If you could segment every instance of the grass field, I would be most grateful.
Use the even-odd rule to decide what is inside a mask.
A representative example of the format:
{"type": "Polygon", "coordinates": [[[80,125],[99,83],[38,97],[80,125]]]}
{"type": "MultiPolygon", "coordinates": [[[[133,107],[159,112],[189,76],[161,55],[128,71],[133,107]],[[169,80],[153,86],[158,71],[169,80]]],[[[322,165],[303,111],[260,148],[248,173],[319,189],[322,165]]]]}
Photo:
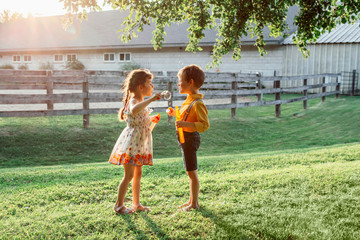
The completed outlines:
{"type": "MultiPolygon", "coordinates": [[[[123,175],[121,167],[109,165],[106,160],[125,123],[117,123],[115,115],[91,116],[91,129],[82,129],[82,116],[72,116],[40,118],[0,118],[0,239],[239,239],[359,239],[360,233],[360,100],[355,97],[340,97],[339,99],[329,98],[323,104],[317,99],[309,101],[309,109],[303,111],[300,103],[282,105],[282,118],[274,118],[274,106],[238,109],[236,119],[230,119],[230,110],[209,111],[211,129],[202,135],[202,144],[199,151],[200,210],[187,213],[177,212],[176,207],[188,200],[188,180],[183,168],[180,152],[176,145],[173,126],[164,121],[165,115],[154,131],[154,167],[144,166],[141,195],[142,203],[152,208],[151,213],[137,213],[127,216],[113,215],[112,209],[116,196],[116,189],[123,175]]],[[[131,205],[131,187],[127,196],[127,205],[131,205]]]]}

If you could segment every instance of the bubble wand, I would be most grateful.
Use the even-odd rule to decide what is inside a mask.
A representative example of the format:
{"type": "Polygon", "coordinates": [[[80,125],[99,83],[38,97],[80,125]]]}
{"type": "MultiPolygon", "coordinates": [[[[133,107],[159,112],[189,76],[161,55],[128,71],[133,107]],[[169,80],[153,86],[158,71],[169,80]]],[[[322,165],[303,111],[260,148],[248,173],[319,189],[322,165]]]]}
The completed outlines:
{"type": "MultiPolygon", "coordinates": [[[[180,143],[184,143],[185,141],[184,137],[183,128],[180,128],[179,126],[178,130],[180,143]]],[[[181,121],[181,118],[179,108],[180,107],[176,106],[175,109],[176,120],[179,121],[181,121]]]]}
{"type": "MultiPolygon", "coordinates": [[[[185,141],[183,130],[183,128],[177,128],[179,135],[179,137],[180,143],[184,143],[185,141]]],[[[179,108],[177,105],[175,108],[175,113],[176,119],[177,121],[181,121],[181,117],[180,113],[179,108]]],[[[169,100],[171,97],[171,93],[168,91],[163,91],[162,94],[165,100],[169,100]]],[[[174,111],[173,108],[170,107],[165,111],[169,114],[173,111],[174,111]]]]}

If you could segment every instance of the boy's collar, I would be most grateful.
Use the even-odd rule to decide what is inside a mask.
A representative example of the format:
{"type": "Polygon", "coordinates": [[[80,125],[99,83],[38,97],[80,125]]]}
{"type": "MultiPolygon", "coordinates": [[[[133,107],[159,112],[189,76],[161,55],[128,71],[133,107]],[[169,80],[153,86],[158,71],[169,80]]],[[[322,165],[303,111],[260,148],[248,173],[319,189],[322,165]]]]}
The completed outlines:
{"type": "Polygon", "coordinates": [[[196,99],[200,99],[198,98],[203,99],[204,95],[199,93],[195,94],[188,94],[188,97],[186,98],[196,99]]]}

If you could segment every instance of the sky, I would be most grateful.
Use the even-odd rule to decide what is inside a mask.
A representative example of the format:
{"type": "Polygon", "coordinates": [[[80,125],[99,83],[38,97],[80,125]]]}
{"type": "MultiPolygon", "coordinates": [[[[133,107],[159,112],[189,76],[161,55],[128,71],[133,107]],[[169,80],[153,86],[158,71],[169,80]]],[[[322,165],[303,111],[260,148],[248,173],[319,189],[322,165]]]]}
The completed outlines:
{"type": "Polygon", "coordinates": [[[63,6],[63,2],[59,2],[58,0],[1,0],[0,11],[1,13],[5,10],[10,10],[11,13],[16,12],[20,13],[24,16],[22,17],[26,17],[30,14],[35,17],[38,16],[44,16],[61,15],[65,14],[65,11],[63,6]]]}

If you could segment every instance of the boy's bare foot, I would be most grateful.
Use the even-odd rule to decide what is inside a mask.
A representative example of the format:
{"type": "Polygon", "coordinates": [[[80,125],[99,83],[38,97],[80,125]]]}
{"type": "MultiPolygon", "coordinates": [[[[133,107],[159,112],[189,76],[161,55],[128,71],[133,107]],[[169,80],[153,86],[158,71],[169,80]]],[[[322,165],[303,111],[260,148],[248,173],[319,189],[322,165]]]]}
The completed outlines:
{"type": "Polygon", "coordinates": [[[115,205],[113,211],[115,212],[113,213],[120,214],[129,214],[134,212],[134,210],[130,208],[125,207],[124,205],[120,206],[119,207],[115,205]]]}
{"type": "Polygon", "coordinates": [[[179,210],[182,211],[187,212],[191,210],[192,209],[198,209],[201,207],[198,205],[194,206],[190,205],[188,206],[187,206],[179,210]]]}
{"type": "Polygon", "coordinates": [[[136,206],[134,204],[133,206],[133,210],[136,211],[142,211],[147,212],[151,211],[150,208],[147,207],[140,204],[136,206]]]}
{"type": "Polygon", "coordinates": [[[187,207],[192,204],[190,203],[192,202],[188,202],[183,204],[179,206],[178,207],[178,208],[182,208],[187,207]]]}

